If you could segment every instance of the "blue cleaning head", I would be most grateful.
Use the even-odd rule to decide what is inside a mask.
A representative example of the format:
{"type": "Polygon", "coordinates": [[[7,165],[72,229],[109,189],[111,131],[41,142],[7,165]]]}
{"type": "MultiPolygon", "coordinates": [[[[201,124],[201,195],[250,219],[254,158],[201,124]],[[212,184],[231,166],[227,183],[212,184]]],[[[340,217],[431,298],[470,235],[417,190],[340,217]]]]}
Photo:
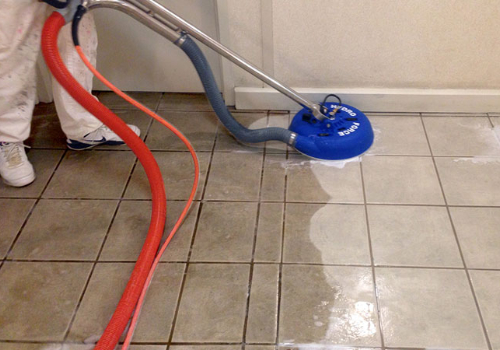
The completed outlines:
{"type": "Polygon", "coordinates": [[[326,114],[331,118],[320,121],[313,116],[308,108],[304,108],[296,114],[289,128],[289,129],[297,134],[295,148],[300,152],[308,156],[319,159],[332,160],[337,160],[346,159],[358,156],[367,151],[372,145],[374,138],[373,130],[370,122],[366,116],[360,111],[353,107],[348,105],[335,103],[325,103],[324,106],[329,110],[326,114]]]}

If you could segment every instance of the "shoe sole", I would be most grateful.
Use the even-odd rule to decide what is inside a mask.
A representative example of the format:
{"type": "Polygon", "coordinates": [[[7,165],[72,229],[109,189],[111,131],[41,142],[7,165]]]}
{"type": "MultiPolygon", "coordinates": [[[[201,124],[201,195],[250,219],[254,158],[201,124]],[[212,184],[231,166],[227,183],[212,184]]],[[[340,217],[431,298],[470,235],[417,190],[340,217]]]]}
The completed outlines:
{"type": "Polygon", "coordinates": [[[16,180],[15,182],[10,182],[4,179],[3,180],[4,183],[9,186],[14,187],[24,187],[32,183],[33,183],[36,178],[36,176],[35,174],[31,174],[29,175],[24,177],[16,180]]]}
{"type": "Polygon", "coordinates": [[[84,143],[77,141],[72,141],[72,144],[67,143],[67,147],[71,150],[79,151],[83,150],[87,150],[98,146],[104,145],[115,146],[123,145],[126,144],[122,141],[107,141],[102,143],[90,144],[84,143]]]}

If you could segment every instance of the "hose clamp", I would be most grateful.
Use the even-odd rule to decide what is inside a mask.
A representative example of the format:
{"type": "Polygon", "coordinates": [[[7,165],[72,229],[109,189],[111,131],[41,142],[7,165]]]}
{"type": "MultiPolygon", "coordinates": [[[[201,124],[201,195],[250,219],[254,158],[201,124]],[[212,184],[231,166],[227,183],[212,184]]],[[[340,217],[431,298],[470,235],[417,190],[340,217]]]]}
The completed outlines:
{"type": "Polygon", "coordinates": [[[295,133],[291,133],[290,138],[288,144],[291,146],[295,146],[296,141],[297,137],[297,134],[295,133]]]}

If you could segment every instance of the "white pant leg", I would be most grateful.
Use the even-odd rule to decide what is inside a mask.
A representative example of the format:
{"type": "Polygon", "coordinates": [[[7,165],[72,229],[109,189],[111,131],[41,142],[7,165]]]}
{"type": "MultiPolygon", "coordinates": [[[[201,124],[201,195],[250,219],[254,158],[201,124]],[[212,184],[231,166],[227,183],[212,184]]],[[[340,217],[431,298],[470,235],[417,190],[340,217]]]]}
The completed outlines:
{"type": "Polygon", "coordinates": [[[40,50],[40,35],[46,12],[46,5],[35,0],[0,0],[0,142],[18,142],[23,141],[29,137],[31,120],[35,101],[36,87],[36,63],[40,50]]]}
{"type": "MultiPolygon", "coordinates": [[[[78,139],[95,130],[100,127],[102,123],[82,107],[53,79],[53,90],[54,100],[62,128],[67,137],[71,139],[78,139]]],[[[86,67],[80,58],[74,47],[71,35],[71,25],[66,25],[61,31],[59,39],[59,49],[63,60],[71,73],[87,91],[91,92],[93,75],[86,67]]],[[[79,25],[79,37],[80,45],[90,62],[95,66],[96,62],[97,48],[97,35],[94,20],[92,14],[86,13],[79,25]]]]}

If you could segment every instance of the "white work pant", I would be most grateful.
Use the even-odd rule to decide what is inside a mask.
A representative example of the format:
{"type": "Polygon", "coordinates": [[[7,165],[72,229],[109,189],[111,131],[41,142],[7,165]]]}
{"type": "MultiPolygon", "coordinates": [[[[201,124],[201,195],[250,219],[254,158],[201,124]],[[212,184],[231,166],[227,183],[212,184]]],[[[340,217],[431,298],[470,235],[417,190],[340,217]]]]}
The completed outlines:
{"type": "MultiPolygon", "coordinates": [[[[36,62],[40,53],[41,31],[45,20],[52,10],[47,5],[36,0],[0,0],[0,142],[18,142],[26,140],[30,133],[30,127],[36,96],[36,62]]],[[[52,83],[54,100],[63,131],[69,139],[77,139],[100,127],[102,123],[86,111],[53,79],[52,83]]],[[[64,62],[72,74],[89,93],[92,87],[92,75],[81,61],[73,45],[70,25],[66,25],[61,31],[59,39],[59,49],[64,62]]],[[[80,45],[91,62],[95,66],[97,43],[97,37],[94,21],[91,14],[86,14],[80,24],[80,45]]]]}

